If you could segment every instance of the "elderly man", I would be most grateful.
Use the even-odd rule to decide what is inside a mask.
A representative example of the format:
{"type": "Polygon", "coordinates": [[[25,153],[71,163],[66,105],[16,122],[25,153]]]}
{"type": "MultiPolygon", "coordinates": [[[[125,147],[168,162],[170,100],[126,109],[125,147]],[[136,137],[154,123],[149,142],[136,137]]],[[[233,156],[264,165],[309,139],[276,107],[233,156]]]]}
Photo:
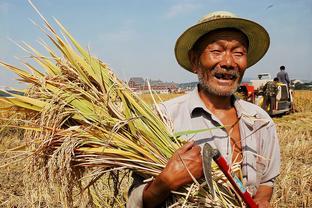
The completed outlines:
{"type": "Polygon", "coordinates": [[[254,64],[264,56],[269,46],[269,37],[265,29],[257,23],[236,17],[231,12],[215,12],[206,16],[198,23],[186,30],[177,40],[175,50],[176,59],[182,67],[191,72],[197,74],[199,81],[198,87],[191,93],[166,102],[161,106],[168,118],[172,121],[175,131],[195,130],[223,126],[223,127],[189,136],[190,141],[177,151],[171,158],[162,172],[151,182],[147,184],[143,184],[136,178],[127,206],[132,207],[158,207],[170,196],[170,192],[193,181],[187,170],[187,168],[196,179],[203,177],[201,148],[205,142],[218,149],[227,160],[228,164],[235,162],[240,162],[243,175],[243,181],[259,207],[270,207],[269,202],[272,196],[274,180],[278,176],[280,163],[279,146],[275,125],[268,114],[264,110],[257,106],[239,99],[233,95],[240,83],[246,69],[254,64]]]}

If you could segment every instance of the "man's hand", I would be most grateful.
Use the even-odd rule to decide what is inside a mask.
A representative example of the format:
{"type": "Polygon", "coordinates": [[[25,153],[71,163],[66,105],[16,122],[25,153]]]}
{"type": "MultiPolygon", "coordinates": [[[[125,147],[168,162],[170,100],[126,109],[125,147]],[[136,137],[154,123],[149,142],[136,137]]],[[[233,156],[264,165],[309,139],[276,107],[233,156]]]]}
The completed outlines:
{"type": "Polygon", "coordinates": [[[260,185],[254,198],[255,203],[258,205],[258,208],[272,208],[272,207],[269,202],[272,196],[273,192],[273,188],[268,186],[262,185],[260,185]]]}
{"type": "Polygon", "coordinates": [[[187,143],[179,149],[174,154],[167,164],[165,168],[159,176],[162,180],[166,182],[171,190],[176,190],[180,187],[184,185],[192,182],[193,180],[187,170],[188,169],[193,176],[197,179],[203,176],[202,163],[202,157],[200,152],[201,148],[192,141],[187,143]]]}
{"type": "Polygon", "coordinates": [[[155,179],[152,183],[148,185],[144,191],[143,195],[143,199],[144,207],[156,207],[164,201],[169,195],[171,190],[176,190],[182,186],[192,182],[193,180],[188,171],[187,172],[187,168],[193,176],[197,179],[203,176],[202,165],[202,158],[200,152],[200,147],[194,144],[194,141],[192,141],[187,143],[176,151],[169,161],[164,169],[155,179]]]}

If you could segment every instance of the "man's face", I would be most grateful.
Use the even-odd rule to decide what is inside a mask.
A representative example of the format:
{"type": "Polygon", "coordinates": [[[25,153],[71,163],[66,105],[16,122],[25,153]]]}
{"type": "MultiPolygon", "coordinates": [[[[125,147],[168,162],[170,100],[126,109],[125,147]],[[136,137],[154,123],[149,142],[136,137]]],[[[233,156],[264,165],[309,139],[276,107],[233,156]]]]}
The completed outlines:
{"type": "Polygon", "coordinates": [[[247,66],[247,48],[248,42],[245,36],[241,32],[233,30],[219,30],[210,33],[201,39],[196,50],[195,55],[190,55],[193,68],[193,71],[198,75],[200,87],[208,93],[219,96],[230,96],[235,92],[241,82],[243,76],[247,66]]]}

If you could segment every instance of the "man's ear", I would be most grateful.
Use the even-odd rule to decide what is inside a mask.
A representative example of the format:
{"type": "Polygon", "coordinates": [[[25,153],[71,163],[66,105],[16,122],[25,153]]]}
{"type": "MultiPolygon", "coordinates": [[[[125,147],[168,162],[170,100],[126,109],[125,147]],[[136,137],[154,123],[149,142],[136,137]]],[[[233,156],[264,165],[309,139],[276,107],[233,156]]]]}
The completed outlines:
{"type": "Polygon", "coordinates": [[[197,53],[193,50],[189,50],[188,53],[189,60],[191,64],[191,68],[193,72],[197,74],[197,73],[199,69],[199,58],[197,53]]]}

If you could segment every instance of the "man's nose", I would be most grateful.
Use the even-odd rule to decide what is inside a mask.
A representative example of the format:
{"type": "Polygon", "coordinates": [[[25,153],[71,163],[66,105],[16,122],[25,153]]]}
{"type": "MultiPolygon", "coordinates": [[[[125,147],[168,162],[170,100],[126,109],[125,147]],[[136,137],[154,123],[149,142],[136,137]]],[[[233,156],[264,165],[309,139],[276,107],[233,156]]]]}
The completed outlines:
{"type": "Polygon", "coordinates": [[[235,68],[236,64],[234,59],[231,53],[230,52],[226,52],[222,58],[222,61],[220,62],[220,66],[225,69],[231,70],[235,68]]]}

